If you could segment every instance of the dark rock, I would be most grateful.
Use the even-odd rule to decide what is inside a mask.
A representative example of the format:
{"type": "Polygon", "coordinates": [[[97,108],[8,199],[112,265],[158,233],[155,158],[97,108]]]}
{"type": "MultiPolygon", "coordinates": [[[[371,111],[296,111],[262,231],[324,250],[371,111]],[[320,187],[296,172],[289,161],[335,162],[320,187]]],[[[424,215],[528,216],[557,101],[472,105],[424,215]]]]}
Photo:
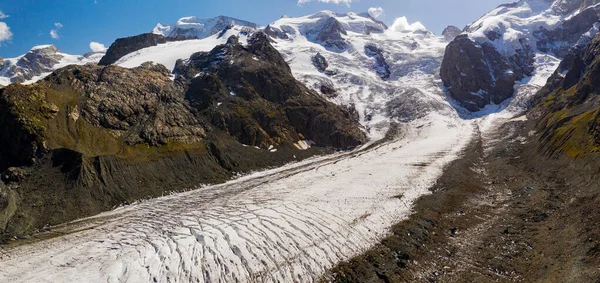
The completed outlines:
{"type": "Polygon", "coordinates": [[[320,54],[321,53],[317,53],[316,55],[312,57],[312,61],[314,66],[321,72],[323,72],[327,69],[329,65],[325,57],[320,54]]]}
{"type": "Polygon", "coordinates": [[[371,44],[365,44],[365,53],[367,56],[375,58],[375,69],[380,78],[384,79],[388,79],[390,77],[391,73],[389,65],[387,63],[383,54],[383,50],[375,45],[371,44]]]}
{"type": "Polygon", "coordinates": [[[487,38],[491,41],[495,41],[503,36],[501,34],[497,32],[492,30],[493,31],[487,31],[485,34],[487,38]]]}
{"type": "Polygon", "coordinates": [[[349,43],[344,39],[342,35],[347,35],[347,33],[339,21],[333,17],[326,17],[317,21],[316,26],[311,30],[306,33],[306,37],[311,41],[322,44],[325,47],[331,50],[336,51],[341,51],[345,50],[349,47],[349,43]]]}
{"type": "Polygon", "coordinates": [[[6,170],[1,176],[2,181],[8,184],[15,182],[18,182],[24,179],[26,175],[24,169],[20,168],[11,167],[6,170]]]}
{"type": "Polygon", "coordinates": [[[288,34],[281,30],[277,28],[275,28],[269,25],[267,25],[267,26],[264,30],[265,34],[266,34],[272,38],[282,39],[286,40],[290,38],[289,37],[288,34]]]}
{"type": "Polygon", "coordinates": [[[301,135],[320,144],[342,148],[357,145],[364,141],[364,135],[357,128],[347,131],[343,127],[352,123],[347,113],[338,107],[322,99],[295,80],[282,56],[272,47],[266,34],[259,32],[250,38],[248,47],[237,44],[235,39],[231,39],[228,44],[216,47],[213,51],[193,54],[188,62],[178,61],[175,71],[182,76],[182,80],[209,80],[209,83],[202,83],[202,87],[213,86],[207,91],[194,91],[193,84],[187,97],[203,97],[211,100],[207,103],[200,103],[198,110],[203,110],[218,99],[223,104],[218,111],[210,111],[211,119],[219,128],[227,131],[243,143],[253,145],[266,146],[286,140],[292,142],[297,141],[301,135]],[[203,75],[196,76],[201,73],[211,73],[217,76],[207,77],[203,75]]]}
{"type": "Polygon", "coordinates": [[[532,50],[526,43],[522,41],[522,49],[510,58],[503,57],[494,47],[487,43],[479,45],[469,39],[467,35],[460,35],[447,46],[440,72],[441,77],[451,96],[467,109],[472,111],[476,111],[491,103],[498,104],[511,97],[514,91],[514,82],[529,74],[533,71],[532,50]]]}
{"type": "Polygon", "coordinates": [[[140,35],[117,39],[108,49],[105,56],[100,60],[99,64],[105,66],[110,65],[118,61],[122,57],[128,54],[139,50],[145,48],[168,42],[164,36],[151,33],[147,33],[140,35]]]}
{"type": "Polygon", "coordinates": [[[322,94],[329,98],[334,98],[338,96],[338,94],[332,82],[330,81],[326,81],[322,83],[320,87],[320,90],[322,94]]]}

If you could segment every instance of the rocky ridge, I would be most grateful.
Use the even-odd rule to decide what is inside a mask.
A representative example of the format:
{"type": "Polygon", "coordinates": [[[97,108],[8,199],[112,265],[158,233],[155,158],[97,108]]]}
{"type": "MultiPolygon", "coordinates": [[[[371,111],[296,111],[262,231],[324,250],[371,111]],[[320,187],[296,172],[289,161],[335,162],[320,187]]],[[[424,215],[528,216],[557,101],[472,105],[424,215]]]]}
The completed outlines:
{"type": "Polygon", "coordinates": [[[0,228],[3,239],[36,231],[48,224],[53,225],[105,211],[122,204],[149,197],[161,196],[167,190],[191,188],[199,184],[225,181],[235,174],[281,164],[327,151],[324,147],[300,151],[294,143],[308,138],[320,145],[336,148],[354,147],[367,140],[349,112],[325,100],[302,85],[294,79],[287,64],[262,33],[257,33],[247,46],[240,45],[235,37],[230,38],[227,45],[218,46],[210,52],[194,54],[190,59],[178,63],[177,70],[180,75],[173,81],[168,70],[164,66],[147,63],[136,68],[128,69],[116,66],[72,65],[56,71],[44,80],[30,86],[14,84],[0,90],[0,124],[5,130],[0,137],[0,169],[3,181],[0,185],[0,228]]]}

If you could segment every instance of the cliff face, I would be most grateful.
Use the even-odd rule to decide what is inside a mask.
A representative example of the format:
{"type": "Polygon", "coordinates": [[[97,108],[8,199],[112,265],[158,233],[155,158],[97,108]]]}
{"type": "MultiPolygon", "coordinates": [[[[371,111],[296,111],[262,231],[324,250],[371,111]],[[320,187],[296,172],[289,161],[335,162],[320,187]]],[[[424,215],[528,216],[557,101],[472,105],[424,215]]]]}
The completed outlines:
{"type": "Polygon", "coordinates": [[[447,47],[441,69],[441,78],[450,88],[450,94],[466,108],[472,111],[476,111],[491,103],[498,104],[512,96],[514,91],[513,87],[516,80],[530,74],[533,70],[533,56],[529,54],[531,50],[524,47],[523,55],[508,59],[500,54],[492,45],[486,43],[479,45],[469,39],[467,35],[459,35],[447,47]]]}
{"type": "Polygon", "coordinates": [[[192,89],[187,95],[192,102],[193,107],[209,116],[211,121],[219,128],[228,132],[244,143],[266,146],[284,141],[295,141],[304,138],[326,145],[337,147],[355,146],[366,140],[365,135],[353,125],[350,113],[325,100],[294,79],[289,67],[281,56],[271,45],[266,35],[260,31],[250,39],[248,47],[241,46],[236,37],[231,37],[226,45],[219,46],[209,53],[197,53],[191,56],[190,61],[178,61],[174,72],[180,75],[182,80],[191,81],[192,89]],[[211,92],[212,96],[204,95],[211,92]]]}
{"type": "Polygon", "coordinates": [[[559,69],[548,82],[547,86],[538,93],[536,106],[530,115],[537,121],[536,127],[539,132],[539,136],[544,151],[551,155],[559,153],[565,153],[571,157],[579,157],[600,152],[600,62],[600,34],[597,34],[586,48],[577,48],[572,57],[565,59],[561,66],[570,66],[565,74],[559,69]]]}
{"type": "Polygon", "coordinates": [[[145,64],[137,68],[127,69],[115,66],[71,66],[58,70],[44,80],[29,86],[15,84],[0,90],[0,135],[0,168],[2,179],[0,186],[0,232],[6,237],[33,232],[47,224],[56,224],[108,210],[115,206],[148,197],[160,196],[167,191],[188,189],[203,183],[224,182],[234,174],[281,164],[297,158],[302,158],[328,150],[316,148],[300,151],[292,144],[302,139],[310,139],[321,145],[339,148],[353,147],[365,141],[365,136],[346,111],[324,100],[294,80],[286,63],[270,44],[263,33],[254,36],[248,47],[240,46],[233,37],[228,45],[216,47],[212,52],[195,54],[186,64],[180,62],[177,68],[179,76],[173,81],[168,70],[162,65],[145,64]],[[265,149],[271,146],[277,147],[276,153],[265,149]],[[264,149],[244,146],[253,145],[264,149]]]}

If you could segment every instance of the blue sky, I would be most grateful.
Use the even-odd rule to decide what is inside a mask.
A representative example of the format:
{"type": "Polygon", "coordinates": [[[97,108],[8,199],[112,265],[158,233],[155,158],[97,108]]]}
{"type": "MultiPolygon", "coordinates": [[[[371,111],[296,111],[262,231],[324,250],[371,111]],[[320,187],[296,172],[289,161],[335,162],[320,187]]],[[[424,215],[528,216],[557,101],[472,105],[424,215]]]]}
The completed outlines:
{"type": "Polygon", "coordinates": [[[81,54],[90,51],[89,45],[91,41],[103,43],[108,47],[116,38],[134,35],[151,31],[157,22],[171,23],[184,16],[194,16],[206,18],[222,15],[235,17],[264,25],[276,20],[282,15],[299,16],[310,14],[325,9],[337,12],[364,12],[373,7],[381,7],[385,13],[380,19],[390,25],[397,17],[406,16],[410,22],[421,21],[429,30],[438,34],[449,24],[455,25],[461,28],[497,6],[511,0],[170,0],[12,0],[0,2],[0,57],[13,57],[23,54],[33,46],[44,44],[54,44],[62,51],[73,54],[81,54]],[[301,4],[297,1],[309,1],[301,4]]]}

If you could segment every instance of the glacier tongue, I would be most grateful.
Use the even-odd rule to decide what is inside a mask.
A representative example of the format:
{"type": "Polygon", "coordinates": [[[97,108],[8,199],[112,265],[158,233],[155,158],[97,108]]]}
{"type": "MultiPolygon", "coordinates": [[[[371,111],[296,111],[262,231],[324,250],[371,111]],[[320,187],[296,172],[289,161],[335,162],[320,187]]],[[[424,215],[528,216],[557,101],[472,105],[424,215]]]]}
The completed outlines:
{"type": "Polygon", "coordinates": [[[412,201],[427,192],[447,163],[455,159],[470,139],[473,128],[472,122],[456,120],[435,113],[406,125],[403,139],[355,152],[322,157],[243,177],[225,184],[146,201],[53,229],[65,236],[3,250],[0,260],[0,282],[39,282],[51,278],[53,282],[280,282],[313,282],[330,267],[369,248],[387,234],[390,226],[410,214],[412,201]]]}

